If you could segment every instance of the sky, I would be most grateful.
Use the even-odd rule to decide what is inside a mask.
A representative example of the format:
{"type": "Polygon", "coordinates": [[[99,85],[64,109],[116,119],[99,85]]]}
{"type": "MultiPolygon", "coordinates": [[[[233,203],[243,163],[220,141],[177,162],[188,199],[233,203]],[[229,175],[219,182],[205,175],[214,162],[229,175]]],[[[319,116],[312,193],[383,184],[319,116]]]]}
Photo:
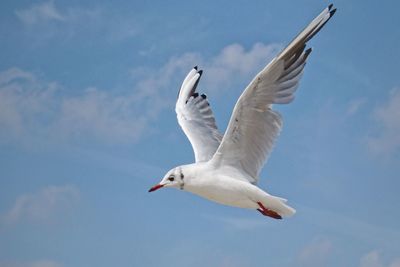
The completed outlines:
{"type": "Polygon", "coordinates": [[[176,166],[193,162],[194,158],[190,144],[177,124],[174,106],[178,89],[187,72],[197,64],[204,72],[198,90],[208,95],[220,130],[224,131],[236,100],[250,80],[304,27],[330,3],[313,0],[285,1],[168,1],[65,1],[57,0],[19,1],[0,2],[0,267],[179,266],[251,267],[255,266],[393,267],[400,267],[400,84],[399,65],[400,60],[399,1],[334,1],[337,13],[309,44],[313,48],[294,103],[274,106],[284,117],[284,127],[269,160],[261,173],[260,187],[272,194],[286,198],[298,212],[290,219],[276,220],[262,216],[256,211],[223,206],[175,189],[165,189],[150,194],[146,191],[161,179],[168,170],[176,166]]]}

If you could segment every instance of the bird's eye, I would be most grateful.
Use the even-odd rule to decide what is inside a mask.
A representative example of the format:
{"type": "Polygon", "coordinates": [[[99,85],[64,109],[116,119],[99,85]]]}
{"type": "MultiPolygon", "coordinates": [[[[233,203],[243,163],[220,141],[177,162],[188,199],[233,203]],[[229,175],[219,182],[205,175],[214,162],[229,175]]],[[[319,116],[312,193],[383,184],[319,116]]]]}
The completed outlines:
{"type": "Polygon", "coordinates": [[[172,176],[171,176],[167,179],[172,182],[173,180],[174,182],[174,177],[172,176]]]}

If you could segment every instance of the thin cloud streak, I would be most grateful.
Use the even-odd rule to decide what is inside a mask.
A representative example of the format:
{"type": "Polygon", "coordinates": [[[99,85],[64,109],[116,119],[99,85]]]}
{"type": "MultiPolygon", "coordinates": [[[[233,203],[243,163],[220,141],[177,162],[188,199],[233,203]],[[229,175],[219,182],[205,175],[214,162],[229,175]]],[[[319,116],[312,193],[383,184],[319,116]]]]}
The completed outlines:
{"type": "Polygon", "coordinates": [[[26,262],[18,261],[0,261],[0,267],[60,267],[64,266],[60,263],[52,260],[49,260],[45,259],[47,260],[42,260],[26,262]]]}
{"type": "Polygon", "coordinates": [[[19,143],[28,144],[37,139],[51,141],[85,140],[87,137],[106,142],[124,143],[135,142],[140,135],[145,126],[145,115],[135,108],[141,100],[132,95],[117,95],[94,88],[88,88],[80,96],[67,96],[62,94],[63,88],[55,82],[48,82],[40,80],[34,74],[15,68],[0,73],[0,121],[2,142],[6,143],[11,141],[19,143]]]}
{"type": "Polygon", "coordinates": [[[60,12],[56,7],[53,0],[36,4],[35,4],[28,8],[14,11],[16,15],[24,24],[32,26],[37,23],[45,21],[63,21],[66,19],[60,12]]]}
{"type": "Polygon", "coordinates": [[[387,248],[392,248],[397,246],[400,239],[400,232],[396,229],[391,229],[387,227],[383,227],[376,225],[374,225],[364,221],[332,212],[324,210],[319,210],[298,205],[299,209],[297,210],[302,210],[301,214],[307,214],[306,221],[310,220],[311,224],[317,224],[318,226],[331,231],[340,233],[367,243],[381,246],[387,248]],[[311,220],[311,219],[316,217],[321,219],[317,220],[311,220]]]}
{"type": "Polygon", "coordinates": [[[298,261],[300,264],[300,266],[314,267],[321,266],[326,266],[328,259],[332,252],[333,248],[331,241],[326,238],[315,238],[311,243],[306,245],[300,252],[298,257],[298,261]]]}
{"type": "Polygon", "coordinates": [[[377,107],[373,111],[373,118],[376,124],[377,132],[374,136],[370,136],[367,140],[367,144],[370,150],[377,155],[388,157],[395,154],[400,152],[400,88],[394,88],[389,94],[386,102],[377,107]]]}
{"type": "Polygon", "coordinates": [[[367,99],[365,97],[361,97],[361,98],[354,99],[354,100],[350,102],[348,106],[347,113],[348,116],[352,116],[359,112],[362,107],[367,103],[367,99]]]}
{"type": "Polygon", "coordinates": [[[360,267],[400,267],[400,258],[397,258],[393,259],[388,263],[384,263],[384,260],[382,259],[381,252],[378,250],[373,250],[368,253],[362,256],[360,260],[360,267]]]}
{"type": "Polygon", "coordinates": [[[205,75],[204,82],[208,92],[215,92],[219,95],[244,79],[248,79],[264,66],[276,52],[276,45],[268,45],[257,43],[248,51],[240,45],[234,44],[225,47],[216,56],[206,59],[199,53],[185,53],[180,56],[171,57],[161,68],[151,70],[135,69],[131,71],[135,82],[134,89],[124,93],[116,93],[112,90],[100,90],[95,87],[84,89],[80,95],[68,95],[63,94],[64,87],[56,82],[43,81],[30,72],[14,67],[0,73],[0,121],[2,142],[9,142],[31,144],[33,140],[38,139],[47,142],[100,142],[111,145],[116,144],[132,144],[136,142],[147,132],[151,130],[151,126],[165,109],[173,109],[175,97],[183,77],[193,66],[199,64],[210,74],[205,75]]]}
{"type": "Polygon", "coordinates": [[[205,214],[204,217],[212,221],[217,221],[227,225],[229,227],[238,230],[253,230],[271,226],[272,225],[267,222],[263,217],[259,219],[251,219],[245,218],[233,217],[214,215],[205,214]]]}
{"type": "Polygon", "coordinates": [[[72,7],[74,6],[59,8],[57,7],[54,0],[49,0],[41,3],[37,3],[25,8],[19,9],[14,11],[15,14],[25,28],[25,33],[32,34],[31,37],[37,40],[43,39],[48,40],[53,38],[70,39],[75,37],[84,36],[88,39],[88,36],[101,36],[101,38],[111,42],[120,42],[135,36],[140,33],[140,28],[137,21],[130,16],[121,16],[119,11],[118,16],[116,13],[101,6],[83,7],[72,7]]]}
{"type": "Polygon", "coordinates": [[[66,185],[62,186],[48,186],[35,193],[21,194],[23,195],[18,196],[15,202],[8,212],[7,212],[2,216],[0,218],[5,224],[15,224],[21,221],[38,222],[44,223],[49,222],[54,214],[67,212],[66,211],[70,208],[78,201],[80,193],[78,187],[71,185],[66,185]]]}

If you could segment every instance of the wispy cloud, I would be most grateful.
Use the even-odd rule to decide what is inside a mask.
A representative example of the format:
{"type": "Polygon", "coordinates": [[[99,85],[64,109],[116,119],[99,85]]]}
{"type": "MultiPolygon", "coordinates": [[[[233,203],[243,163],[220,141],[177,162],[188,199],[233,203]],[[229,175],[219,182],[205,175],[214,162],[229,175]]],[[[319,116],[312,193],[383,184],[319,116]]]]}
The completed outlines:
{"type": "Polygon", "coordinates": [[[396,154],[400,151],[400,89],[395,87],[390,93],[387,101],[381,105],[375,108],[373,112],[373,119],[375,120],[377,128],[377,132],[374,136],[370,136],[367,140],[368,145],[371,151],[378,155],[384,156],[388,156],[396,154]]]}
{"type": "Polygon", "coordinates": [[[58,262],[50,260],[40,260],[38,261],[25,262],[19,261],[0,261],[0,267],[62,267],[63,265],[58,262]]]}
{"type": "Polygon", "coordinates": [[[366,221],[326,210],[319,210],[298,205],[299,209],[301,208],[304,214],[308,214],[305,220],[312,224],[316,224],[324,229],[347,236],[353,239],[359,240],[367,244],[371,244],[378,245],[383,248],[389,248],[396,247],[400,238],[400,232],[398,229],[372,224],[366,221]],[[311,218],[319,218],[319,220],[314,220],[311,218]],[[368,232],[368,235],[364,234],[368,232]]]}
{"type": "Polygon", "coordinates": [[[325,266],[329,256],[332,252],[333,246],[330,240],[323,238],[315,238],[311,243],[306,245],[300,252],[298,258],[300,266],[314,267],[312,266],[325,266]]]}
{"type": "Polygon", "coordinates": [[[130,16],[124,16],[118,13],[100,6],[84,7],[79,7],[69,6],[61,8],[57,6],[54,0],[50,0],[35,4],[15,11],[16,16],[26,28],[26,33],[32,33],[32,38],[48,40],[54,37],[61,37],[64,39],[84,35],[86,39],[89,36],[99,36],[109,41],[121,41],[137,35],[139,31],[138,23],[130,16]]]}
{"type": "Polygon", "coordinates": [[[30,25],[34,25],[34,24],[46,21],[64,21],[65,18],[56,7],[53,0],[50,1],[39,3],[33,5],[28,8],[15,11],[16,16],[25,24],[30,25]]]}
{"type": "Polygon", "coordinates": [[[63,213],[74,205],[79,198],[79,191],[77,187],[70,185],[66,185],[62,186],[48,186],[35,193],[29,193],[18,196],[10,210],[0,217],[4,223],[9,224],[17,223],[21,221],[46,222],[53,218],[52,215],[63,213]]]}
{"type": "Polygon", "coordinates": [[[360,97],[362,98],[358,98],[351,101],[348,105],[347,111],[347,115],[350,116],[354,115],[367,103],[367,99],[364,97],[360,97]]]}
{"type": "Polygon", "coordinates": [[[204,63],[204,67],[207,71],[207,75],[205,78],[205,85],[213,90],[225,91],[230,89],[229,87],[240,81],[250,82],[250,79],[258,73],[277,53],[280,48],[280,46],[276,44],[267,45],[262,43],[255,43],[251,48],[247,50],[240,44],[232,44],[225,47],[222,50],[219,54],[210,60],[204,63]]]}
{"type": "Polygon", "coordinates": [[[239,83],[247,82],[261,70],[277,53],[280,47],[278,44],[271,44],[255,43],[251,48],[246,50],[241,44],[231,44],[221,49],[219,53],[211,57],[204,57],[200,52],[188,52],[178,56],[174,56],[169,59],[167,63],[158,70],[138,68],[132,69],[132,76],[141,79],[140,86],[148,89],[147,92],[164,87],[167,85],[175,84],[175,90],[177,91],[184,76],[193,66],[197,65],[205,71],[200,86],[206,88],[208,92],[212,91],[221,94],[239,83]]]}
{"type": "Polygon", "coordinates": [[[116,93],[112,90],[100,90],[95,87],[85,89],[78,95],[65,95],[62,85],[56,82],[44,81],[32,73],[16,68],[11,68],[0,73],[0,135],[2,142],[16,141],[20,143],[29,143],[33,140],[58,141],[86,141],[91,139],[109,144],[119,144],[136,143],[157,119],[160,113],[167,108],[173,108],[174,103],[179,86],[186,73],[195,65],[200,65],[206,72],[203,83],[208,92],[215,92],[216,96],[243,80],[250,80],[252,76],[268,62],[277,51],[277,46],[258,43],[248,50],[237,44],[225,46],[216,56],[206,58],[199,53],[185,53],[179,56],[172,57],[162,66],[158,69],[150,69],[136,68],[131,71],[135,83],[134,88],[124,93],[116,93]]]}
{"type": "Polygon", "coordinates": [[[78,140],[87,137],[96,139],[102,141],[114,143],[131,143],[137,141],[146,127],[147,119],[147,111],[139,112],[139,100],[132,95],[113,95],[95,88],[89,88],[84,91],[83,96],[77,97],[63,98],[60,108],[59,116],[56,122],[52,125],[54,133],[58,136],[66,138],[78,140]]]}
{"type": "Polygon", "coordinates": [[[208,90],[223,92],[230,89],[229,87],[240,81],[246,80],[250,81],[249,79],[264,67],[277,53],[280,46],[276,44],[271,44],[255,43],[251,48],[246,50],[242,45],[234,43],[226,46],[217,54],[209,58],[205,58],[201,53],[193,52],[189,52],[177,57],[172,57],[168,62],[161,70],[158,74],[151,77],[153,82],[158,81],[158,78],[162,77],[161,82],[168,80],[179,74],[183,75],[195,65],[198,65],[205,71],[202,84],[208,90]]]}
{"type": "Polygon", "coordinates": [[[377,250],[373,250],[366,254],[362,256],[362,257],[360,261],[360,267],[400,267],[400,258],[392,259],[389,263],[385,263],[383,259],[382,260],[381,252],[377,250]]]}
{"type": "Polygon", "coordinates": [[[62,88],[57,83],[42,81],[33,74],[17,68],[12,68],[0,73],[0,135],[3,142],[15,141],[28,143],[36,139],[52,141],[69,140],[80,140],[93,137],[97,140],[116,143],[134,142],[140,136],[145,124],[146,111],[141,111],[137,107],[142,98],[138,98],[134,95],[117,95],[94,88],[87,88],[80,96],[67,96],[62,94],[62,88]]]}
{"type": "Polygon", "coordinates": [[[12,81],[18,79],[23,79],[31,81],[35,80],[35,77],[30,73],[17,68],[11,68],[7,70],[0,73],[0,85],[4,85],[7,84],[12,81]]]}
{"type": "Polygon", "coordinates": [[[18,139],[22,136],[27,134],[34,135],[38,132],[42,131],[42,127],[38,126],[36,121],[39,114],[51,114],[51,106],[49,103],[53,96],[54,91],[58,86],[54,83],[45,83],[38,81],[33,74],[17,68],[12,68],[0,73],[0,135],[4,143],[12,139],[18,139]]]}
{"type": "Polygon", "coordinates": [[[259,228],[267,227],[272,225],[264,218],[264,217],[256,219],[243,218],[235,217],[224,216],[214,215],[210,215],[206,214],[208,215],[204,215],[205,218],[213,221],[217,221],[227,225],[228,227],[240,230],[253,230],[259,228]]]}

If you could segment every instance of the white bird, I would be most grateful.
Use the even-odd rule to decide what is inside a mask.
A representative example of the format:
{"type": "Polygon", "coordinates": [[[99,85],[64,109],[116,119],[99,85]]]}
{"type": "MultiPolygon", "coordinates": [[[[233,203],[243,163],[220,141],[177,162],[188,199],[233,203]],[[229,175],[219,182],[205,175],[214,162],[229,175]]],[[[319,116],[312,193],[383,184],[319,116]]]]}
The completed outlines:
{"type": "Polygon", "coordinates": [[[287,200],[282,198],[271,195],[256,186],[259,178],[259,174],[273,147],[274,142],[280,131],[282,124],[281,115],[272,109],[272,104],[289,104],[293,99],[307,60],[312,48],[305,50],[307,42],[320,30],[336,11],[331,4],[325,9],[282,51],[261,71],[254,78],[244,91],[236,103],[224,136],[218,131],[212,111],[205,95],[200,95],[195,91],[203,71],[195,67],[188,73],[181,86],[175,108],[177,115],[178,122],[191,143],[195,156],[195,163],[176,167],[168,171],[160,183],[152,187],[149,192],[165,187],[179,188],[224,205],[257,210],[264,215],[277,219],[293,215],[296,210],[286,204],[287,200]]]}

